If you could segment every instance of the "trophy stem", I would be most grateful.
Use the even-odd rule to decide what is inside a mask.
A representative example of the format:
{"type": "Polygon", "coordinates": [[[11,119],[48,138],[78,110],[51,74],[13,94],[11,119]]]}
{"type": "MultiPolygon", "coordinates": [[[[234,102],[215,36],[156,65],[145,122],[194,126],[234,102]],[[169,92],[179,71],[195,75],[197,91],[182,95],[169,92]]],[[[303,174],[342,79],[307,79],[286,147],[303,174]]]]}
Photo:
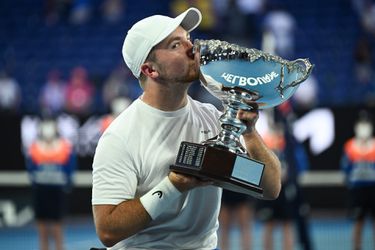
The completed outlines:
{"type": "Polygon", "coordinates": [[[225,108],[224,112],[219,119],[222,129],[214,142],[210,141],[206,143],[210,145],[215,146],[223,147],[234,153],[243,155],[247,155],[245,148],[241,145],[240,138],[241,134],[246,130],[246,125],[242,121],[237,118],[237,114],[240,109],[249,110],[250,106],[243,101],[246,100],[251,100],[252,96],[248,93],[233,89],[227,90],[228,98],[224,104],[225,108]]]}

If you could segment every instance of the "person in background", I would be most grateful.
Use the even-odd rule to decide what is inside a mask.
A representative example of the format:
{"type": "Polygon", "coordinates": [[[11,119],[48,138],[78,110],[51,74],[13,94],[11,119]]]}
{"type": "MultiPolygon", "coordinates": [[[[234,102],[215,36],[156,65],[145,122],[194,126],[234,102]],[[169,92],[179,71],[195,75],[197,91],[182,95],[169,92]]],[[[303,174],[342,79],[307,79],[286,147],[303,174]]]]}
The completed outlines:
{"type": "Polygon", "coordinates": [[[71,0],[71,6],[69,16],[69,22],[75,25],[81,25],[86,23],[92,18],[93,12],[93,1],[89,0],[71,0]]]}
{"type": "Polygon", "coordinates": [[[349,139],[344,146],[344,151],[341,166],[345,174],[347,186],[349,190],[349,207],[350,216],[354,221],[352,236],[353,240],[352,250],[361,250],[363,230],[366,216],[368,214],[371,216],[373,224],[373,232],[375,236],[375,201],[374,197],[375,191],[375,139],[373,136],[373,125],[367,113],[362,113],[354,126],[354,137],[349,139]]]}
{"type": "Polygon", "coordinates": [[[240,231],[240,235],[241,249],[246,250],[251,250],[252,240],[252,233],[251,226],[253,218],[254,211],[253,207],[254,203],[254,198],[244,194],[234,192],[227,190],[223,190],[221,208],[219,216],[220,230],[220,238],[221,242],[220,247],[221,250],[230,250],[230,230],[233,223],[238,223],[240,231]]]}
{"type": "Polygon", "coordinates": [[[213,0],[214,9],[217,16],[217,21],[216,30],[221,39],[225,41],[247,47],[258,47],[260,36],[259,23],[262,18],[266,1],[264,0],[254,0],[250,1],[246,0],[213,0]]]}
{"type": "Polygon", "coordinates": [[[118,66],[112,70],[112,71],[103,83],[102,90],[101,88],[102,101],[106,109],[106,112],[111,110],[112,101],[117,98],[122,96],[126,96],[131,99],[139,97],[140,91],[134,91],[134,88],[140,89],[138,82],[132,76],[131,72],[123,67],[118,66]],[[139,92],[135,94],[134,92],[139,92]]]}
{"type": "Polygon", "coordinates": [[[100,8],[102,16],[105,21],[109,23],[116,23],[122,20],[125,16],[124,11],[125,13],[125,5],[126,1],[122,0],[104,0],[101,4],[100,8]]]}
{"type": "Polygon", "coordinates": [[[21,102],[21,91],[20,86],[17,80],[12,77],[4,70],[3,70],[1,71],[0,72],[0,112],[4,112],[17,113],[21,102]]]}
{"type": "Polygon", "coordinates": [[[65,106],[65,101],[66,83],[61,78],[59,70],[51,70],[48,74],[47,79],[40,92],[39,96],[39,100],[42,113],[52,115],[56,115],[60,114],[63,110],[65,106]]]}
{"type": "Polygon", "coordinates": [[[71,8],[72,2],[72,0],[44,0],[44,6],[43,11],[45,23],[48,26],[52,26],[60,22],[66,22],[71,8]]]}
{"type": "Polygon", "coordinates": [[[353,52],[353,73],[352,73],[355,86],[352,91],[351,94],[355,100],[359,100],[364,101],[367,105],[371,106],[375,105],[375,67],[373,56],[373,43],[371,39],[364,35],[357,39],[356,45],[353,52]]]}
{"type": "Polygon", "coordinates": [[[286,9],[280,4],[270,4],[266,13],[264,17],[263,24],[262,46],[262,50],[268,53],[279,56],[285,59],[290,59],[294,57],[295,49],[295,42],[296,20],[287,9],[286,9]]]}
{"type": "Polygon", "coordinates": [[[72,145],[66,140],[59,136],[55,120],[50,119],[46,119],[40,122],[38,138],[31,145],[26,155],[26,165],[32,184],[33,198],[33,202],[39,237],[40,250],[49,250],[49,241],[52,240],[55,247],[52,249],[63,250],[63,220],[66,210],[66,194],[70,191],[72,184],[72,176],[76,166],[75,157],[72,145]]]}
{"type": "Polygon", "coordinates": [[[106,115],[100,119],[100,133],[102,134],[117,116],[121,114],[122,110],[123,111],[130,105],[131,101],[129,98],[125,97],[118,97],[114,99],[113,99],[111,103],[111,113],[106,115]]]}
{"type": "Polygon", "coordinates": [[[87,71],[84,67],[75,67],[72,71],[70,80],[68,82],[66,90],[66,97],[65,95],[66,100],[65,104],[67,112],[77,115],[81,117],[89,114],[92,110],[94,102],[94,92],[95,90],[93,85],[89,79],[87,71]]]}
{"type": "MultiPolygon", "coordinates": [[[[285,147],[282,154],[288,167],[287,172],[287,182],[284,186],[287,192],[287,198],[295,224],[295,229],[294,231],[296,240],[299,244],[301,250],[310,250],[315,249],[311,237],[309,217],[310,213],[310,206],[306,200],[304,193],[299,183],[299,178],[306,170],[310,169],[310,165],[308,156],[303,144],[299,143],[293,133],[293,126],[297,119],[297,115],[295,111],[296,104],[301,108],[301,104],[288,99],[274,109],[273,119],[284,128],[282,132],[285,143],[285,147]]],[[[305,100],[303,108],[307,109],[312,108],[315,102],[314,93],[305,100]]],[[[303,87],[304,83],[299,88],[303,87]]]]}
{"type": "Polygon", "coordinates": [[[261,221],[265,221],[263,235],[263,250],[270,250],[274,249],[274,240],[273,238],[275,229],[279,224],[281,228],[283,242],[282,245],[284,250],[292,250],[294,243],[293,223],[292,204],[292,195],[294,188],[288,177],[288,164],[285,153],[286,147],[286,142],[284,134],[284,127],[281,122],[275,123],[270,123],[268,131],[262,136],[267,146],[274,151],[281,161],[282,171],[282,188],[280,193],[278,199],[271,201],[259,201],[257,205],[257,213],[261,221]]]}

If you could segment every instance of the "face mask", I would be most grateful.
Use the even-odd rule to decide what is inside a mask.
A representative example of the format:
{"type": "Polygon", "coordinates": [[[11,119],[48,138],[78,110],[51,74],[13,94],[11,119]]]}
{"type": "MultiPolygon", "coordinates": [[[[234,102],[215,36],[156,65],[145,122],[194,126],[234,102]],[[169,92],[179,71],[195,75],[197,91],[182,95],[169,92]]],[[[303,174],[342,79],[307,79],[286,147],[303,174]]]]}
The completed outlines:
{"type": "Polygon", "coordinates": [[[55,123],[50,122],[46,122],[41,125],[41,131],[40,129],[41,138],[45,140],[51,140],[55,138],[57,133],[56,128],[54,124],[55,123]]]}
{"type": "Polygon", "coordinates": [[[372,135],[373,129],[372,125],[366,122],[360,122],[355,126],[354,133],[355,131],[355,136],[360,139],[369,139],[372,135]]]}

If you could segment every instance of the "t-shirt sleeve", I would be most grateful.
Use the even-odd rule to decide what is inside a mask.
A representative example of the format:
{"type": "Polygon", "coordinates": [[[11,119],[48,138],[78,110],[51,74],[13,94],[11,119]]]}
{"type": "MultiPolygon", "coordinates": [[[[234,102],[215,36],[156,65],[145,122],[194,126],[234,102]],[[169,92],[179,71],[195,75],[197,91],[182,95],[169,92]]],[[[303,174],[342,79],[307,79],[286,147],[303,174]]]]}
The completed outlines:
{"type": "Polygon", "coordinates": [[[114,134],[107,132],[109,133],[104,133],[98,143],[95,154],[93,164],[93,173],[92,202],[93,205],[106,204],[116,205],[125,200],[133,199],[136,191],[137,183],[137,175],[131,155],[124,141],[114,134]]]}

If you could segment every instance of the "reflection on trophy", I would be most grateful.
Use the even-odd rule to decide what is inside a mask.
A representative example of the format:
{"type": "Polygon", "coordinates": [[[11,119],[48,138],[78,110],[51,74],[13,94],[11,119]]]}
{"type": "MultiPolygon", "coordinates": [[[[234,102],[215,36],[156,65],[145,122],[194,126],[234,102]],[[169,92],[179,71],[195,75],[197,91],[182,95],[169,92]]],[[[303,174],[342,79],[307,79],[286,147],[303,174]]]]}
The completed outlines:
{"type": "Polygon", "coordinates": [[[248,157],[247,153],[240,141],[241,134],[245,131],[246,127],[237,117],[237,113],[240,109],[245,110],[253,109],[247,102],[255,102],[260,109],[270,108],[278,105],[290,98],[295,92],[301,82],[307,79],[312,70],[313,66],[308,59],[300,59],[289,61],[276,56],[265,53],[259,50],[246,48],[223,41],[215,40],[195,40],[194,45],[195,53],[199,53],[200,63],[200,80],[206,89],[213,95],[222,101],[224,108],[224,112],[220,118],[221,130],[217,136],[201,143],[182,142],[175,163],[170,168],[174,171],[213,181],[215,185],[237,192],[254,195],[262,195],[260,184],[262,179],[264,164],[248,157]]]}

